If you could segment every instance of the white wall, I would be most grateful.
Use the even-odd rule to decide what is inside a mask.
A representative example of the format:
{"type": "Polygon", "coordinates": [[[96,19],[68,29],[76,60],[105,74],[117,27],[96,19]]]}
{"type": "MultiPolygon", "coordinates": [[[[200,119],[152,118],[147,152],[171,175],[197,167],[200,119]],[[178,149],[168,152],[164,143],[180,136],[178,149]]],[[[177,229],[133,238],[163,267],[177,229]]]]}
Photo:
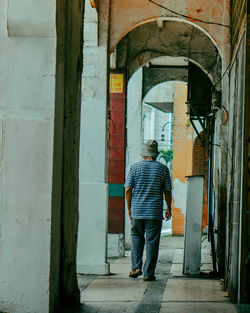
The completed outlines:
{"type": "MultiPolygon", "coordinates": [[[[127,103],[127,139],[126,162],[126,177],[132,164],[141,160],[142,130],[141,118],[142,110],[142,69],[139,69],[131,78],[128,84],[127,103]]],[[[131,247],[131,242],[130,233],[131,223],[128,217],[127,208],[125,208],[125,243],[126,247],[131,247]]]]}
{"type": "Polygon", "coordinates": [[[2,0],[0,4],[0,36],[1,42],[0,59],[0,193],[0,311],[15,313],[34,312],[44,313],[48,312],[49,305],[51,217],[52,169],[53,143],[56,45],[55,15],[56,1],[48,0],[41,1],[27,0],[20,1],[14,0],[2,0]],[[9,37],[7,30],[7,19],[8,23],[9,37]],[[7,17],[7,3],[9,4],[7,17]]]}

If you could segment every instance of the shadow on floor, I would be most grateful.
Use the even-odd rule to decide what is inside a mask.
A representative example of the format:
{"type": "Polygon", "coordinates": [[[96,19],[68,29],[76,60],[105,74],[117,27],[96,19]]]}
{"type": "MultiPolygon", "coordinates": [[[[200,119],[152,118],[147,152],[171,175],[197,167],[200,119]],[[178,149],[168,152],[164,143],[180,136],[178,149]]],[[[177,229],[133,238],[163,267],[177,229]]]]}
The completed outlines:
{"type": "Polygon", "coordinates": [[[161,239],[160,254],[156,272],[157,281],[153,282],[144,282],[141,277],[134,279],[129,278],[128,274],[131,268],[130,251],[126,251],[126,256],[122,258],[110,259],[111,271],[112,275],[108,276],[84,275],[79,275],[78,278],[82,304],[79,308],[63,310],[59,313],[211,313],[250,313],[250,305],[236,305],[230,302],[228,295],[223,289],[223,282],[217,277],[211,277],[209,273],[212,271],[212,265],[209,244],[203,242],[202,246],[201,275],[195,276],[183,275],[182,271],[183,267],[183,237],[170,237],[168,236],[161,239]]]}

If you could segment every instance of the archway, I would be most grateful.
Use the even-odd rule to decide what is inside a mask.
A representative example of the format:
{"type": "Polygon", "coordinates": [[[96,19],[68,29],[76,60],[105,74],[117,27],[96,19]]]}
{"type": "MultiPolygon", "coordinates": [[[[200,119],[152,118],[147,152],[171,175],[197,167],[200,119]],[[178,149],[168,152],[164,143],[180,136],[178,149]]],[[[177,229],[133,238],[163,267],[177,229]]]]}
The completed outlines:
{"type": "MultiPolygon", "coordinates": [[[[106,225],[101,222],[107,218],[106,204],[109,197],[108,239],[116,250],[116,254],[124,253],[124,216],[123,185],[124,181],[126,134],[125,129],[127,86],[128,80],[135,71],[144,64],[148,65],[151,72],[150,62],[153,58],[163,56],[184,58],[189,61],[190,69],[194,64],[205,77],[210,77],[216,88],[220,91],[220,85],[219,81],[221,64],[221,57],[218,49],[209,36],[196,25],[190,22],[167,19],[162,19],[160,23],[155,20],[151,20],[135,28],[122,38],[109,59],[109,64],[105,69],[107,57],[107,39],[106,35],[101,38],[103,44],[99,47],[94,46],[88,47],[89,66],[85,67],[84,78],[83,109],[86,115],[82,117],[82,142],[80,174],[80,237],[78,253],[82,255],[79,262],[84,266],[77,267],[81,273],[108,273],[108,265],[106,261],[106,239],[107,230],[106,225]],[[117,90],[112,83],[109,87],[109,103],[106,107],[107,73],[119,84],[117,90]],[[87,238],[93,232],[93,228],[98,230],[92,237],[93,245],[96,249],[90,248],[87,238]],[[85,148],[94,142],[96,153],[85,148]],[[81,210],[87,212],[88,220],[81,219],[81,210]],[[108,141],[109,161],[106,160],[106,146],[108,141]],[[93,60],[100,65],[101,70],[97,72],[93,60]],[[91,127],[92,131],[91,137],[86,138],[86,134],[91,127]],[[108,140],[106,133],[108,123],[110,132],[108,140]],[[91,205],[86,208],[86,198],[91,205]],[[93,174],[92,168],[96,168],[93,174]],[[99,212],[97,217],[95,211],[99,212]]],[[[162,66],[155,66],[164,72],[176,74],[171,63],[164,69],[160,69],[162,66]]],[[[136,145],[131,149],[141,150],[136,145]]],[[[209,98],[209,108],[212,104],[209,98]]],[[[210,85],[206,90],[211,90],[210,85]]]]}
{"type": "MultiPolygon", "coordinates": [[[[213,83],[217,82],[219,80],[221,72],[221,61],[222,63],[220,52],[215,44],[205,31],[203,31],[196,24],[180,20],[178,21],[170,19],[161,19],[148,22],[131,30],[125,37],[121,39],[116,48],[117,60],[116,65],[116,69],[126,69],[128,74],[128,78],[140,67],[155,58],[162,56],[183,57],[190,60],[201,68],[210,78],[213,83]]],[[[217,84],[215,87],[219,89],[221,85],[217,84]]]]}
{"type": "MultiPolygon", "coordinates": [[[[112,68],[111,73],[121,74],[129,80],[138,68],[143,66],[143,81],[141,94],[135,98],[141,101],[149,89],[155,84],[161,81],[174,80],[186,80],[189,84],[189,88],[188,93],[190,120],[198,120],[205,129],[208,126],[210,118],[213,107],[220,105],[220,98],[219,93],[220,89],[221,59],[219,51],[214,43],[208,35],[193,24],[184,22],[162,19],[160,23],[157,20],[146,23],[137,27],[131,31],[120,41],[112,55],[112,60],[115,59],[112,63],[112,68]],[[163,64],[158,63],[155,67],[152,60],[163,56],[173,58],[179,57],[184,58],[188,65],[184,66],[168,63],[163,64]],[[194,91],[198,87],[200,92],[194,91]],[[197,77],[197,83],[194,82],[197,77]],[[213,104],[212,101],[212,93],[213,95],[213,104]]],[[[132,133],[133,139],[142,137],[139,131],[138,113],[140,114],[138,107],[134,111],[134,125],[137,125],[137,132],[132,133]]],[[[140,150],[138,140],[134,147],[128,144],[128,150],[133,150],[137,155],[140,150]]],[[[134,160],[127,153],[127,166],[134,160]]],[[[111,97],[110,108],[114,107],[113,94],[111,91],[111,97]]],[[[127,226],[125,237],[128,237],[127,226]]],[[[120,102],[117,97],[116,104],[120,102]]],[[[129,141],[129,133],[126,139],[129,141]]],[[[126,78],[123,83],[126,85],[126,78]]]]}

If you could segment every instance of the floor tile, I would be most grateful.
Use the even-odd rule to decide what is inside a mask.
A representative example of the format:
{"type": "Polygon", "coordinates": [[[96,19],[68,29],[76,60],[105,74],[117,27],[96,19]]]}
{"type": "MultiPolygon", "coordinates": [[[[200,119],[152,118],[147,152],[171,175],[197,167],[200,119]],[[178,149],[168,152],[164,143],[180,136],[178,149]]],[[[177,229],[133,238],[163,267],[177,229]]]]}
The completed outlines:
{"type": "Polygon", "coordinates": [[[135,279],[98,279],[92,282],[81,294],[81,303],[88,301],[104,301],[102,302],[108,301],[112,302],[113,301],[131,301],[133,298],[133,301],[140,301],[143,296],[147,283],[143,282],[143,280],[139,278],[135,279]]]}
{"type": "Polygon", "coordinates": [[[173,302],[175,303],[163,303],[161,307],[161,309],[159,313],[215,313],[213,312],[220,313],[237,313],[236,309],[235,308],[232,304],[226,303],[220,303],[214,302],[216,303],[200,302],[190,302],[192,303],[186,302],[179,303],[173,302]]]}
{"type": "Polygon", "coordinates": [[[227,294],[223,291],[222,287],[219,282],[220,281],[209,279],[196,279],[198,278],[190,279],[184,278],[182,279],[170,279],[168,280],[165,292],[163,298],[164,301],[194,301],[229,301],[227,294]]]}

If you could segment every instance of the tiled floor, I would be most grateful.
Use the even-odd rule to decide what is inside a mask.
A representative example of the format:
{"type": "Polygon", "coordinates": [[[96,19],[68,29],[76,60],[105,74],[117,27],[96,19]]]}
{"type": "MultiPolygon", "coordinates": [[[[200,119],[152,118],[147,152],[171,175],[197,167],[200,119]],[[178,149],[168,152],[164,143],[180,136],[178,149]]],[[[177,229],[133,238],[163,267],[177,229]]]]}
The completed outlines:
{"type": "Polygon", "coordinates": [[[212,312],[221,313],[250,313],[250,305],[235,305],[231,303],[227,294],[223,289],[222,282],[218,279],[210,278],[209,273],[212,269],[209,247],[204,242],[202,249],[202,264],[201,269],[204,274],[195,278],[182,275],[183,249],[183,238],[179,237],[163,237],[161,241],[160,255],[156,273],[157,279],[155,282],[144,282],[141,277],[134,279],[127,278],[130,270],[130,254],[128,251],[126,257],[118,259],[111,260],[111,271],[112,275],[108,276],[79,275],[79,286],[81,290],[81,299],[82,305],[80,309],[75,311],[70,310],[69,313],[178,313],[208,313],[212,312]]]}

